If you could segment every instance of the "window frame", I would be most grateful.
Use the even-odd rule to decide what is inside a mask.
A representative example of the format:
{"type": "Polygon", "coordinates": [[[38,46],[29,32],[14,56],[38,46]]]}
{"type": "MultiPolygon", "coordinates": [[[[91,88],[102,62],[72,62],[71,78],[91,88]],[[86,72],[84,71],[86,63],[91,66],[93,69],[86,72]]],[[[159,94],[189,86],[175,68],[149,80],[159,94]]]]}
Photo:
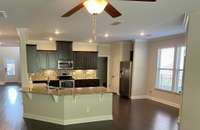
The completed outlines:
{"type": "MultiPolygon", "coordinates": [[[[155,89],[162,91],[173,93],[179,94],[182,92],[177,92],[177,90],[178,86],[177,88],[178,83],[177,81],[178,77],[176,76],[179,76],[179,71],[182,71],[183,72],[182,83],[182,87],[183,89],[183,84],[184,70],[184,66],[183,64],[183,69],[177,68],[179,67],[178,64],[179,63],[178,60],[179,60],[180,56],[180,53],[178,53],[178,48],[185,47],[187,46],[184,45],[179,45],[175,46],[161,47],[157,48],[156,58],[157,56],[156,61],[156,74],[155,89]],[[161,53],[160,55],[161,50],[160,52],[158,51],[162,49],[166,49],[169,48],[174,48],[174,56],[173,67],[172,69],[162,68],[160,67],[160,63],[161,57],[160,59],[161,53]],[[159,74],[160,70],[167,70],[172,71],[172,85],[171,90],[169,90],[163,89],[158,86],[159,84],[159,74]],[[179,56],[179,57],[178,59],[178,54],[179,56]]],[[[185,56],[184,58],[184,65],[185,63],[185,56]]]]}

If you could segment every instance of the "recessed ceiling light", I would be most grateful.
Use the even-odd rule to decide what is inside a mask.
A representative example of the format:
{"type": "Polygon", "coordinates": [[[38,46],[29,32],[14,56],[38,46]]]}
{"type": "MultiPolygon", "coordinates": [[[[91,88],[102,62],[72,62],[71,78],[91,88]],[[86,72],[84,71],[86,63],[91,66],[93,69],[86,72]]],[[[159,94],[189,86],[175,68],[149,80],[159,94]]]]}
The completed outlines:
{"type": "Polygon", "coordinates": [[[59,30],[55,30],[54,34],[55,33],[57,36],[58,34],[59,36],[60,32],[59,30]]]}
{"type": "Polygon", "coordinates": [[[94,41],[91,39],[90,38],[89,43],[92,43],[94,41]]]}
{"type": "Polygon", "coordinates": [[[107,33],[103,35],[105,36],[103,37],[109,37],[109,34],[107,33]]]}
{"type": "Polygon", "coordinates": [[[144,36],[145,34],[146,33],[142,32],[141,31],[140,36],[144,36]]]}
{"type": "Polygon", "coordinates": [[[49,37],[49,41],[53,41],[53,38],[51,37],[49,37]]]}

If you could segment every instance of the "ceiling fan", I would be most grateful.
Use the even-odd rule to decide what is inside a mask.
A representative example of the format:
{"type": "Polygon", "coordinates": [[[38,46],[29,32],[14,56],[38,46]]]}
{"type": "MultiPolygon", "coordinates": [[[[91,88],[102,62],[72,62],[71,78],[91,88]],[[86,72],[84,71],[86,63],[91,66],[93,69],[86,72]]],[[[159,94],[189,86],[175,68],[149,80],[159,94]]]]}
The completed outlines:
{"type": "MultiPolygon", "coordinates": [[[[63,15],[61,16],[64,17],[68,17],[75,13],[84,7],[86,7],[86,8],[90,14],[95,15],[102,13],[104,11],[106,11],[110,16],[114,18],[118,17],[122,15],[113,5],[112,7],[112,4],[107,1],[109,0],[82,0],[79,4],[67,12],[63,15]]],[[[133,1],[150,2],[156,2],[156,0],[121,0],[124,1],[133,1]]]]}

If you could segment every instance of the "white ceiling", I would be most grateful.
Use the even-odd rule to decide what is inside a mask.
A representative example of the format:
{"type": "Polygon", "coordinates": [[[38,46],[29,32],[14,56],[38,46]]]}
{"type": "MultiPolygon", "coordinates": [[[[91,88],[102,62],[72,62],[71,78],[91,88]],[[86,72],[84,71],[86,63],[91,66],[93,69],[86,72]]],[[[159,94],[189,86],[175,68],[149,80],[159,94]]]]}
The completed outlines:
{"type": "MultiPolygon", "coordinates": [[[[28,28],[31,41],[32,40],[44,40],[51,36],[58,40],[68,40],[85,41],[91,38],[92,22],[91,16],[87,12],[85,8],[68,18],[61,18],[60,16],[67,11],[77,4],[78,4],[80,0],[0,0],[0,10],[6,11],[8,15],[8,19],[0,19],[0,40],[5,41],[17,41],[18,39],[16,28],[28,28]],[[62,33],[57,36],[54,33],[55,29],[59,29],[62,33]]],[[[180,33],[184,31],[182,24],[183,16],[184,12],[189,12],[195,10],[200,9],[200,0],[159,0],[155,3],[133,2],[127,1],[113,0],[109,1],[123,14],[121,17],[114,19],[104,12],[101,15],[97,16],[97,40],[101,42],[109,41],[124,40],[129,40],[133,39],[140,38],[139,33],[142,31],[151,36],[145,38],[152,38],[169,35],[180,33]],[[109,25],[113,22],[118,20],[122,21],[122,25],[114,26],[109,25]],[[104,38],[103,35],[108,32],[111,35],[107,38],[104,38]]]]}

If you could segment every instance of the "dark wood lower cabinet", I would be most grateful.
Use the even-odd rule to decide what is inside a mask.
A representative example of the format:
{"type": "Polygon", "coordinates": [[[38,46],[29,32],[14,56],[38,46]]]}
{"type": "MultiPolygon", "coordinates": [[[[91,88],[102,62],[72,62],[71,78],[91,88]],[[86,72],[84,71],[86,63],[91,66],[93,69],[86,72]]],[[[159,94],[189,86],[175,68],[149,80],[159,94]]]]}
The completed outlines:
{"type": "Polygon", "coordinates": [[[100,85],[99,80],[100,79],[78,79],[80,80],[75,80],[75,87],[98,87],[100,85]]]}

